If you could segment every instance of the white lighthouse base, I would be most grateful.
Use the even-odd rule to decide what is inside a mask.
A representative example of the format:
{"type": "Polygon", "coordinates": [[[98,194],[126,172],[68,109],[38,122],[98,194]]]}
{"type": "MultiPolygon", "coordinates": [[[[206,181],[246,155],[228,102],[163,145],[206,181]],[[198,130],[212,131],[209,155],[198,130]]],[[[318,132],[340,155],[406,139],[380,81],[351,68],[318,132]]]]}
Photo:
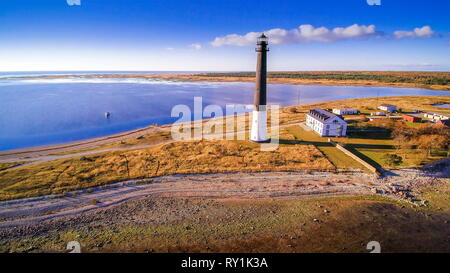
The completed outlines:
{"type": "Polygon", "coordinates": [[[254,110],[252,114],[252,120],[251,133],[250,140],[254,142],[266,142],[270,140],[267,137],[267,114],[265,110],[263,111],[258,111],[254,110]]]}

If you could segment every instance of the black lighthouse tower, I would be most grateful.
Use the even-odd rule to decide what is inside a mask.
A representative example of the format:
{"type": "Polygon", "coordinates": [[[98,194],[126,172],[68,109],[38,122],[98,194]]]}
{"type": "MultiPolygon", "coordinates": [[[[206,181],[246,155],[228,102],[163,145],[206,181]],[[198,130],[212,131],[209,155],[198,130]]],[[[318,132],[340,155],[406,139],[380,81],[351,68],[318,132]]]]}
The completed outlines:
{"type": "Polygon", "coordinates": [[[252,119],[251,134],[250,139],[255,142],[264,142],[268,141],[267,134],[267,115],[266,111],[267,97],[267,52],[269,51],[268,47],[268,38],[263,33],[257,40],[257,45],[256,49],[257,55],[256,78],[256,84],[254,96],[254,107],[252,115],[252,119]]]}

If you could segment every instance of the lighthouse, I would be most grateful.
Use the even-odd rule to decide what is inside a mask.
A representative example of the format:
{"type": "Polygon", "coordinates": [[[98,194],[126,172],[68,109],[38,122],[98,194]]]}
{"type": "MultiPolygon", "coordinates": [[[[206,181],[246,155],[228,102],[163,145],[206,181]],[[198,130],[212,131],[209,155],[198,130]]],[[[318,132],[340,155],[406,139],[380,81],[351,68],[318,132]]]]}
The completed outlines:
{"type": "Polygon", "coordinates": [[[257,45],[256,49],[257,55],[256,78],[256,84],[254,96],[254,106],[252,116],[252,120],[250,140],[254,142],[266,142],[270,140],[267,137],[267,114],[266,110],[267,96],[267,51],[270,51],[267,47],[268,43],[268,39],[263,33],[257,40],[257,45]]]}

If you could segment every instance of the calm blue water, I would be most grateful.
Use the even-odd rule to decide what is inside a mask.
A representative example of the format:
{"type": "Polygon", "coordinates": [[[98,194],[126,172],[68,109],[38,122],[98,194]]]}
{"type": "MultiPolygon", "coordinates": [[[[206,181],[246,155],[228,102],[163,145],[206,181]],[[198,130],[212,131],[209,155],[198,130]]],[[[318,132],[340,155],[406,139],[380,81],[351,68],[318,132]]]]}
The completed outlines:
{"type": "MultiPolygon", "coordinates": [[[[222,106],[228,103],[233,104],[252,104],[254,83],[212,83],[162,82],[137,79],[117,80],[104,79],[36,80],[10,80],[0,77],[0,151],[28,147],[68,142],[117,133],[150,125],[154,123],[163,124],[177,120],[170,117],[172,106],[183,103],[193,108],[193,96],[202,96],[204,105],[215,104],[222,106]],[[107,120],[103,114],[108,110],[112,116],[107,120]]],[[[268,99],[270,103],[278,103],[283,106],[341,99],[364,97],[409,95],[448,95],[448,92],[405,88],[352,87],[312,86],[301,86],[274,84],[268,86],[268,99]]]]}
{"type": "Polygon", "coordinates": [[[450,104],[437,104],[432,106],[435,106],[433,107],[444,108],[450,108],[450,104]]]}

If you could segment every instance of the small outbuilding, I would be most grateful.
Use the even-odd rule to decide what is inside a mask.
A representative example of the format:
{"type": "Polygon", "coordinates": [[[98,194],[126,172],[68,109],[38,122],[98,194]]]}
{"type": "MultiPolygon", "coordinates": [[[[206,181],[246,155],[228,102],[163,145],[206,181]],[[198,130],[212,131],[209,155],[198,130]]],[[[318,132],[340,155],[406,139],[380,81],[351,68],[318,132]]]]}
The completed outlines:
{"type": "Polygon", "coordinates": [[[392,112],[390,113],[397,111],[397,107],[394,105],[386,104],[382,104],[377,108],[383,111],[392,112]]]}
{"type": "Polygon", "coordinates": [[[360,113],[361,112],[357,109],[351,108],[336,108],[332,110],[333,113],[337,115],[356,115],[360,113]]]}
{"type": "Polygon", "coordinates": [[[386,112],[373,112],[372,111],[371,116],[386,116],[387,115],[386,112]]]}
{"type": "Polygon", "coordinates": [[[418,117],[410,115],[402,115],[402,119],[409,122],[415,123],[419,123],[423,120],[419,117],[418,117]]]}
{"type": "Polygon", "coordinates": [[[428,112],[424,114],[425,119],[426,118],[428,118],[434,121],[446,120],[450,119],[450,114],[446,114],[433,112],[428,112]]]}

